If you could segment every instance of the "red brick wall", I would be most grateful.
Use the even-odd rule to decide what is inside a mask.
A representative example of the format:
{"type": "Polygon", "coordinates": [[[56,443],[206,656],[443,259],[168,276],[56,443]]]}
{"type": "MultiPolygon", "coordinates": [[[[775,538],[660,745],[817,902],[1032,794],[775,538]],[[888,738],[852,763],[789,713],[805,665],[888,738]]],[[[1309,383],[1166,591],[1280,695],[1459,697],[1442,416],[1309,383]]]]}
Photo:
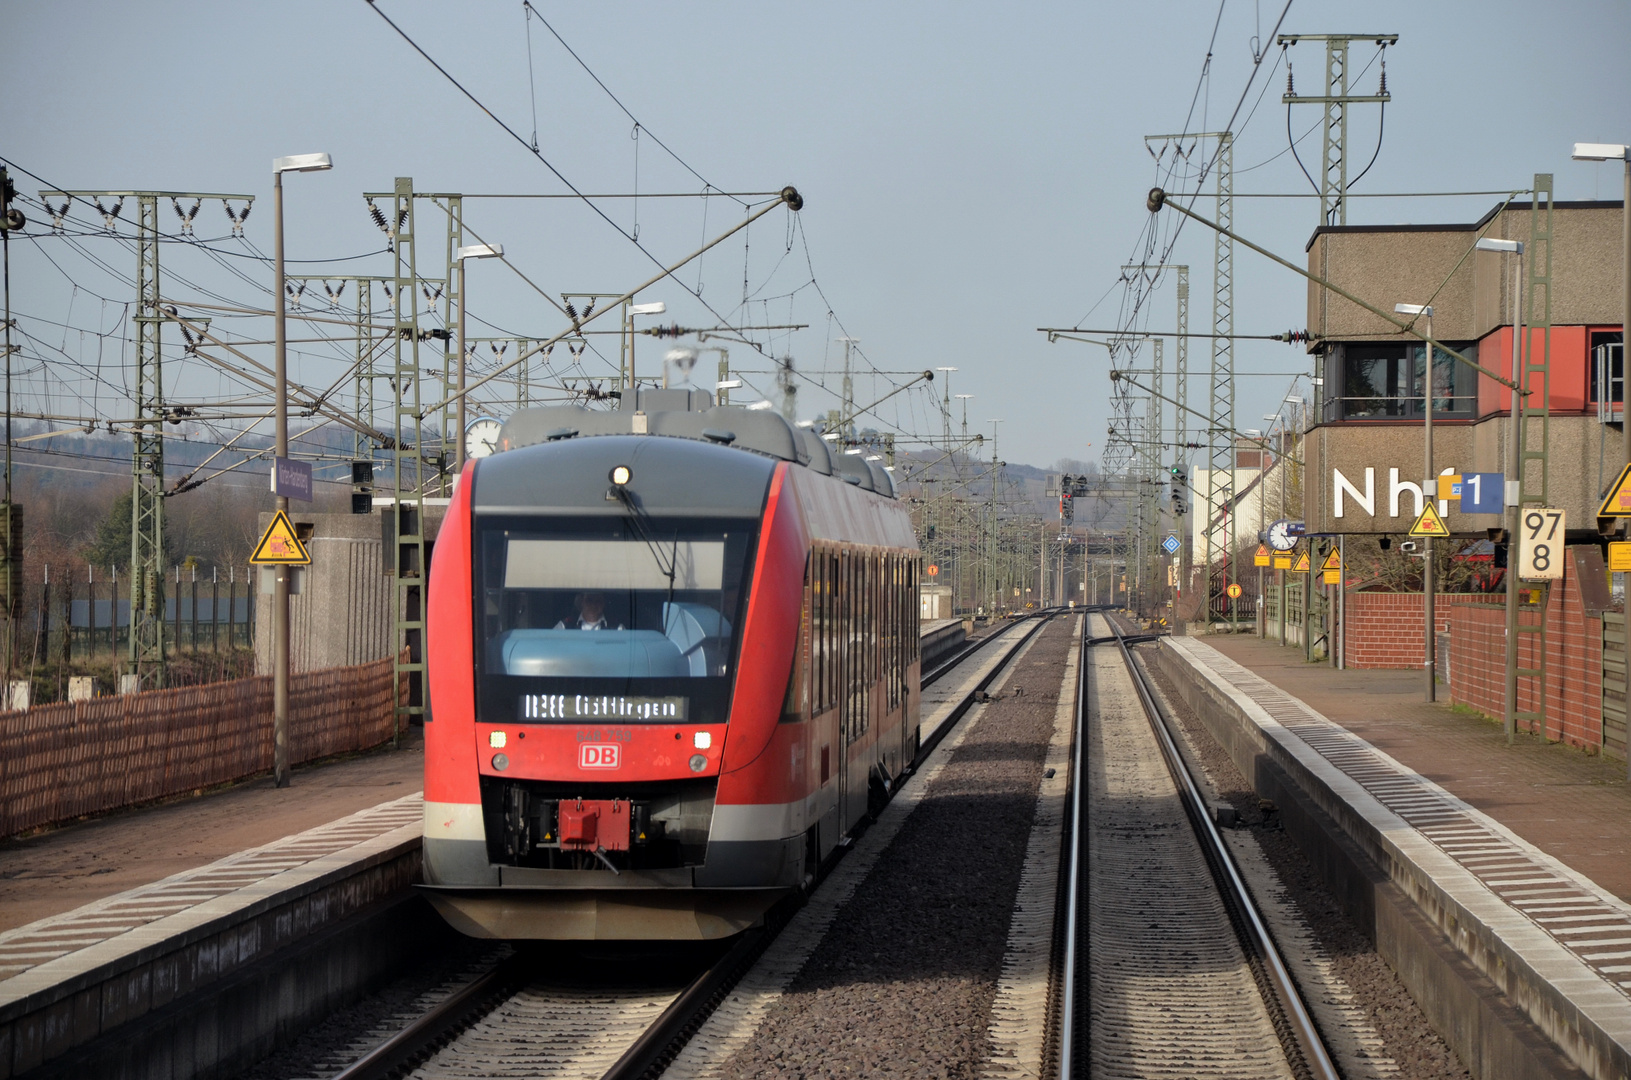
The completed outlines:
{"type": "MultiPolygon", "coordinates": [[[[1348,625],[1345,644],[1347,666],[1353,668],[1421,668],[1425,659],[1422,593],[1350,592],[1346,599],[1348,625]]],[[[1466,594],[1437,594],[1435,602],[1435,625],[1439,632],[1451,631],[1452,611],[1470,605],[1485,606],[1491,598],[1466,594]]]]}
{"type": "MultiPolygon", "coordinates": [[[[1551,590],[1545,611],[1548,663],[1545,709],[1545,737],[1579,747],[1600,748],[1602,744],[1601,699],[1601,619],[1585,614],[1572,558],[1564,559],[1565,579],[1551,590]]],[[[1504,608],[1457,604],[1451,619],[1451,699],[1497,717],[1504,715],[1504,608]]],[[[1539,679],[1525,678],[1518,682],[1518,712],[1537,711],[1539,679]]],[[[1534,668],[1539,634],[1525,634],[1519,636],[1519,667],[1534,668]]],[[[1532,624],[1543,614],[1532,608],[1520,609],[1520,621],[1532,624]]]]}

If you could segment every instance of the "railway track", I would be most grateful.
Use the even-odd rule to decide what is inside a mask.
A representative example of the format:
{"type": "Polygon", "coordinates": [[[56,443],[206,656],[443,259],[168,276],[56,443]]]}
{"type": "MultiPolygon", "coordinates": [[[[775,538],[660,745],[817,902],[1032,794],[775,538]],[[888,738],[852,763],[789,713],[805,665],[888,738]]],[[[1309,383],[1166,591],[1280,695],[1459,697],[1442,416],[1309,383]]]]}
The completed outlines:
{"type": "Polygon", "coordinates": [[[1084,637],[1073,759],[1067,871],[1061,899],[1060,950],[1052,1043],[1059,1077],[1096,1075],[1275,1076],[1334,1080],[1339,1075],[1214,821],[1123,630],[1106,614],[1107,634],[1084,637]]]}
{"type": "MultiPolygon", "coordinates": [[[[383,1080],[394,1077],[460,1077],[555,1076],[635,1080],[659,1075],[774,939],[805,899],[795,895],[771,911],[763,926],[739,935],[725,951],[681,983],[638,973],[641,963],[606,965],[627,971],[591,982],[582,978],[581,966],[594,961],[578,957],[571,965],[550,964],[541,972],[537,953],[528,949],[506,958],[442,1000],[332,1076],[332,1080],[383,1080]]],[[[927,735],[901,780],[903,785],[996,678],[1010,659],[1047,623],[1047,616],[1016,622],[975,640],[922,677],[922,686],[930,685],[996,645],[1003,659],[964,693],[943,722],[927,735]]],[[[818,886],[849,847],[843,844],[817,875],[818,886]]]]}

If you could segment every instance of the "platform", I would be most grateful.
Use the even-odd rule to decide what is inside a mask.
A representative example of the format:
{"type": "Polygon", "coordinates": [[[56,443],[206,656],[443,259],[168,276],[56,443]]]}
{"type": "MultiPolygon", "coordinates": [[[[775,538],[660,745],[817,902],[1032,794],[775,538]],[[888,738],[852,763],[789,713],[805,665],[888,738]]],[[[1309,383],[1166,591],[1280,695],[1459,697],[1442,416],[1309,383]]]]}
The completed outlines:
{"type": "MultiPolygon", "coordinates": [[[[1309,803],[1299,830],[1311,836],[1319,817],[1365,854],[1382,882],[1349,870],[1349,907],[1374,905],[1372,930],[1385,954],[1387,886],[1404,894],[1452,949],[1588,1077],[1622,1077],[1631,1072],[1631,871],[1627,856],[1631,803],[1622,765],[1522,736],[1510,747],[1498,726],[1487,719],[1423,701],[1419,672],[1343,671],[1307,664],[1291,651],[1252,638],[1166,638],[1159,663],[1261,795],[1275,793],[1309,803]],[[1375,887],[1375,898],[1354,896],[1375,887]]],[[[1459,1017],[1464,1030],[1446,1034],[1477,1075],[1514,1048],[1499,1048],[1499,1007],[1484,1000],[1482,1015],[1466,1003],[1478,994],[1447,965],[1437,967],[1402,946],[1390,960],[1431,1016],[1435,1009],[1423,996],[1465,999],[1442,1018],[1459,1017]]],[[[1342,853],[1327,850],[1325,873],[1341,877],[1342,853]]]]}

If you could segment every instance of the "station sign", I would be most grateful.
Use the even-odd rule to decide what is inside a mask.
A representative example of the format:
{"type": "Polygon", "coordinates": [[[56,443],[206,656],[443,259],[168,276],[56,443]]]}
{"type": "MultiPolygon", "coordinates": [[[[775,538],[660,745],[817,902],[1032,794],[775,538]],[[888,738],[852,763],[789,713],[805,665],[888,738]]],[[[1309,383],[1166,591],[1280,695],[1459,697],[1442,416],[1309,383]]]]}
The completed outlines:
{"type": "Polygon", "coordinates": [[[273,466],[270,474],[271,492],[275,495],[307,502],[313,501],[313,492],[312,467],[310,462],[303,462],[277,456],[273,462],[273,466]]]}

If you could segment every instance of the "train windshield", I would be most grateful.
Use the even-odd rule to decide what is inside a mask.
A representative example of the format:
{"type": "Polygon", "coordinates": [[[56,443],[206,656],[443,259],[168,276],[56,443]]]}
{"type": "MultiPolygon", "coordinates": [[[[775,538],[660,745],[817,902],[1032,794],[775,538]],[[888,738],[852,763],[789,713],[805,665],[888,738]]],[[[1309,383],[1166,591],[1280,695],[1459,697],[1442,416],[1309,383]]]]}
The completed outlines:
{"type": "Polygon", "coordinates": [[[477,608],[480,717],[487,722],[724,722],[756,537],[755,522],[642,517],[478,520],[477,608]]]}

